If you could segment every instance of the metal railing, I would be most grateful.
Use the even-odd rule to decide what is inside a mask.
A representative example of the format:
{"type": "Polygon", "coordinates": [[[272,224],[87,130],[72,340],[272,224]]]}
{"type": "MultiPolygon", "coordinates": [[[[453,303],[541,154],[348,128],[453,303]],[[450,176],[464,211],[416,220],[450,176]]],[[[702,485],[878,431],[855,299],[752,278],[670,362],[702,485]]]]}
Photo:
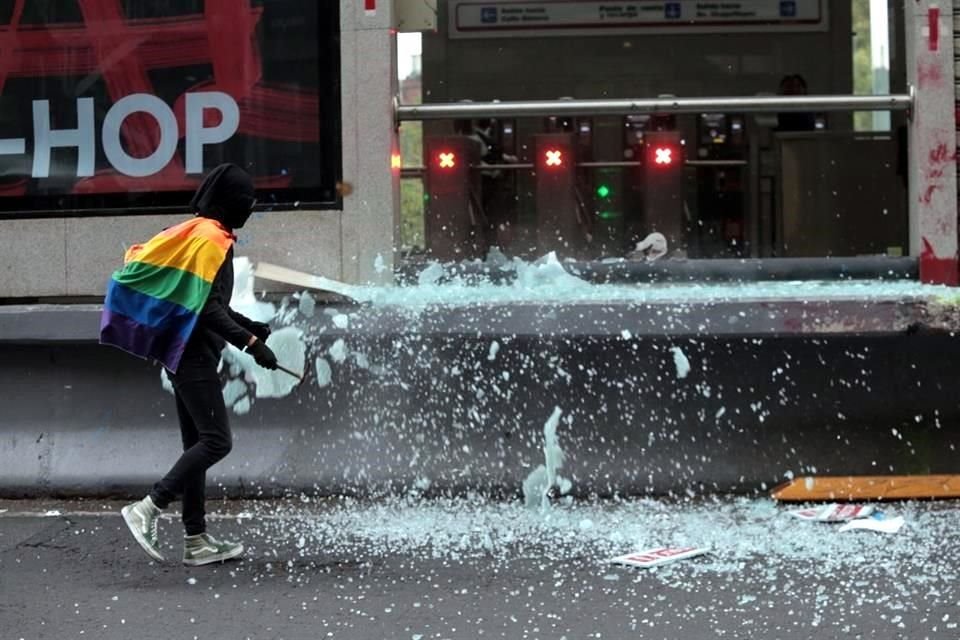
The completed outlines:
{"type": "MultiPolygon", "coordinates": [[[[496,170],[515,171],[534,170],[536,166],[534,163],[509,163],[505,164],[490,164],[470,165],[470,171],[491,171],[496,170]]],[[[745,167],[749,164],[746,160],[688,160],[683,161],[686,167],[726,167],[730,168],[745,167]]],[[[576,163],[576,167],[589,169],[604,168],[627,168],[640,167],[643,163],[636,161],[592,161],[576,163]]],[[[406,166],[401,168],[401,178],[410,179],[421,177],[426,173],[426,166],[420,165],[418,166],[406,166]]]]}
{"type": "Polygon", "coordinates": [[[872,96],[856,95],[776,96],[584,100],[554,100],[446,103],[415,105],[394,104],[398,122],[458,119],[519,117],[629,115],[634,114],[691,114],[725,112],[744,113],[887,111],[910,111],[915,103],[912,86],[910,93],[872,96]]]}

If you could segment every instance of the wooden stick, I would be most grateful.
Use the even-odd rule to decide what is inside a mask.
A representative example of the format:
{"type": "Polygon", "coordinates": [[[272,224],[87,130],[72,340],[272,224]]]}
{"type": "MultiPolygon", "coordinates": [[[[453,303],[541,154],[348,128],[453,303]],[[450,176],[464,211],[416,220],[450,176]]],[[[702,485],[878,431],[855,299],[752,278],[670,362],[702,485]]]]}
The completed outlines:
{"type": "Polygon", "coordinates": [[[295,372],[278,364],[277,369],[282,371],[296,378],[301,381],[303,380],[303,375],[295,372]]]}
{"type": "Polygon", "coordinates": [[[780,485],[771,491],[771,497],[783,502],[882,500],[960,498],[960,475],[913,475],[909,476],[822,476],[801,477],[780,485]]]}

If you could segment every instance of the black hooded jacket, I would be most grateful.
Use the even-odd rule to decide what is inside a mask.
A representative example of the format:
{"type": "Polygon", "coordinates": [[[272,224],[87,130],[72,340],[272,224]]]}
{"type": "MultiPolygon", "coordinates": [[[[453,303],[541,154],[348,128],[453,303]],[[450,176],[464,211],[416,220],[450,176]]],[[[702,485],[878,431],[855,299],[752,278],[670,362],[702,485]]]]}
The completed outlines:
{"type": "MultiPolygon", "coordinates": [[[[250,330],[251,320],[229,307],[234,283],[233,250],[231,246],[222,266],[214,278],[209,296],[183,354],[182,363],[188,366],[216,366],[226,342],[242,349],[247,346],[253,334],[250,330]]],[[[243,226],[251,214],[255,202],[253,181],[247,173],[234,164],[223,164],[211,171],[200,185],[190,204],[197,215],[218,221],[230,232],[243,226]]]]}

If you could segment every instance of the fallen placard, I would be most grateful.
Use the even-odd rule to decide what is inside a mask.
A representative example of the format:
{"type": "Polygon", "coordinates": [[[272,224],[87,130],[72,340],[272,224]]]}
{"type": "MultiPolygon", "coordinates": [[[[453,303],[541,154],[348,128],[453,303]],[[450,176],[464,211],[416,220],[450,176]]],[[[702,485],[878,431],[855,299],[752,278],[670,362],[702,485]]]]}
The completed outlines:
{"type": "Polygon", "coordinates": [[[820,476],[798,477],[773,489],[770,496],[778,501],[789,502],[804,502],[824,500],[839,501],[960,498],[960,475],[914,475],[910,476],[820,476]]]}
{"type": "Polygon", "coordinates": [[[689,547],[682,547],[674,548],[666,547],[650,549],[609,559],[607,563],[621,564],[645,568],[650,568],[681,560],[703,555],[709,552],[708,548],[689,547]]]}
{"type": "Polygon", "coordinates": [[[830,523],[845,522],[870,516],[874,511],[874,507],[870,505],[843,505],[835,503],[831,503],[827,505],[818,507],[789,511],[789,515],[805,521],[813,521],[830,523]]]}
{"type": "Polygon", "coordinates": [[[898,532],[902,528],[905,523],[903,517],[886,518],[882,513],[877,513],[869,518],[854,520],[842,526],[839,530],[841,532],[856,530],[868,530],[883,533],[893,534],[898,532]]]}

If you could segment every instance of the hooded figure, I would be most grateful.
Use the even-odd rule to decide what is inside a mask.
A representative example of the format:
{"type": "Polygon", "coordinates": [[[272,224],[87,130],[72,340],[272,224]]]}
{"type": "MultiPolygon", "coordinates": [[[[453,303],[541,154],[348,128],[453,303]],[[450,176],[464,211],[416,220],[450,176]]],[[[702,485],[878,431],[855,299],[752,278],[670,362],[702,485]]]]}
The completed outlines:
{"type": "MultiPolygon", "coordinates": [[[[220,353],[228,342],[242,349],[247,348],[251,333],[257,337],[266,329],[263,340],[269,335],[269,328],[263,323],[254,322],[229,308],[234,284],[233,249],[231,245],[224,262],[213,283],[208,303],[201,314],[197,329],[187,345],[186,358],[191,350],[203,351],[207,360],[219,362],[220,353]]],[[[248,173],[236,165],[228,163],[219,165],[206,176],[191,200],[190,205],[197,216],[217,221],[230,232],[243,227],[249,218],[256,202],[253,182],[248,173]]]]}
{"type": "Polygon", "coordinates": [[[189,204],[197,215],[218,221],[231,231],[242,228],[250,216],[256,201],[253,181],[245,171],[233,164],[221,164],[211,171],[202,182],[189,204]]]}
{"type": "MultiPolygon", "coordinates": [[[[182,518],[185,529],[183,563],[192,566],[218,562],[239,556],[244,551],[241,543],[220,541],[205,532],[205,492],[206,470],[231,452],[232,440],[218,369],[221,353],[227,342],[251,354],[258,365],[268,369],[277,369],[277,359],[265,342],[270,333],[270,325],[247,318],[229,307],[233,286],[233,231],[244,226],[255,203],[253,182],[247,173],[235,165],[224,164],[211,171],[201,184],[190,203],[197,217],[160,233],[132,257],[143,260],[148,277],[159,270],[171,286],[154,286],[152,290],[162,300],[141,305],[154,310],[198,300],[202,306],[181,334],[189,336],[177,359],[164,361],[174,392],[184,451],[176,463],[145,498],[123,508],[122,515],[133,536],[150,557],[161,561],[157,530],[160,511],[182,495],[182,518]],[[209,288],[205,300],[196,296],[209,288]]],[[[157,318],[132,304],[120,309],[148,322],[157,318]]],[[[153,281],[130,277],[130,287],[153,281]]],[[[166,315],[174,320],[184,315],[176,311],[166,315]]],[[[136,276],[137,266],[128,264],[128,270],[136,276]]]]}

